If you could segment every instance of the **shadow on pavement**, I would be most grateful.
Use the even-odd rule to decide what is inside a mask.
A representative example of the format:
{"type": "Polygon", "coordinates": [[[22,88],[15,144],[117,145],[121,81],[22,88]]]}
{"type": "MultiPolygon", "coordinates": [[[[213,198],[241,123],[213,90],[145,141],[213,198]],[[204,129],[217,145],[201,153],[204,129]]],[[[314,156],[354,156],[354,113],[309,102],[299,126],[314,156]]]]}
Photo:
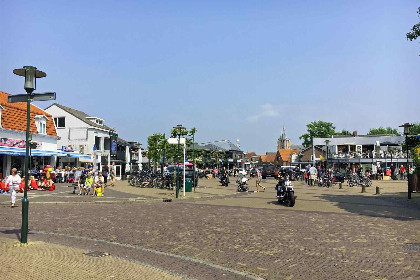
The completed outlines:
{"type": "Polygon", "coordinates": [[[20,229],[12,229],[10,230],[4,230],[0,231],[0,233],[2,233],[8,235],[14,235],[12,234],[16,235],[16,237],[19,241],[20,239],[20,229]]]}
{"type": "Polygon", "coordinates": [[[419,201],[409,201],[405,198],[397,196],[376,196],[354,195],[341,195],[324,194],[317,196],[319,198],[333,203],[338,207],[348,212],[372,217],[384,217],[402,221],[413,220],[420,220],[420,212],[419,201]]]}

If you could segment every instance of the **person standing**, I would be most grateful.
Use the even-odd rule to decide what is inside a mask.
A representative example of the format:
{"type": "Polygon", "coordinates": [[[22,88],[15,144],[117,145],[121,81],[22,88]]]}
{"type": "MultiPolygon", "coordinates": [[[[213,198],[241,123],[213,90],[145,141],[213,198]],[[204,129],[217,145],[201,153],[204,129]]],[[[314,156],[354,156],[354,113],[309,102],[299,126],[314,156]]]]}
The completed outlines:
{"type": "Polygon", "coordinates": [[[113,162],[110,168],[111,185],[113,188],[114,186],[114,184],[116,175],[116,171],[115,162],[113,162]]]}
{"type": "Polygon", "coordinates": [[[316,167],[312,166],[311,166],[309,170],[310,176],[310,184],[311,186],[314,185],[315,181],[317,177],[317,171],[316,167]]]}
{"type": "Polygon", "coordinates": [[[404,180],[405,178],[405,169],[403,165],[401,165],[400,168],[400,180],[404,180]]]}
{"type": "Polygon", "coordinates": [[[11,195],[11,206],[12,208],[15,207],[16,197],[16,190],[18,190],[21,182],[21,178],[17,173],[17,169],[15,168],[14,167],[11,171],[11,175],[7,177],[7,182],[9,185],[9,191],[11,195]]]}
{"type": "Polygon", "coordinates": [[[102,168],[102,173],[103,177],[104,185],[107,186],[107,181],[109,173],[109,169],[108,165],[105,165],[103,169],[102,168]]]}

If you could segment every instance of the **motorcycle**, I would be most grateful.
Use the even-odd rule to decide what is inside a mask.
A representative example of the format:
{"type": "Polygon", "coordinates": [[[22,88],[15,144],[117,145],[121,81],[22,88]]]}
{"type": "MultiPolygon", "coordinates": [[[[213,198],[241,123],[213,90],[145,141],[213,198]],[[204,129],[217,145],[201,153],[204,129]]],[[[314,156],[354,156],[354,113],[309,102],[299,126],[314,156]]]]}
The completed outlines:
{"type": "Polygon", "coordinates": [[[277,192],[277,198],[279,203],[285,205],[289,207],[293,207],[295,204],[295,199],[293,186],[291,181],[288,178],[283,180],[279,180],[279,181],[275,188],[277,192]]]}
{"type": "Polygon", "coordinates": [[[229,176],[228,178],[227,174],[222,174],[224,173],[220,174],[220,177],[219,177],[221,185],[224,186],[228,186],[229,182],[229,176]]]}
{"type": "Polygon", "coordinates": [[[247,183],[248,179],[244,176],[239,176],[236,182],[238,183],[238,186],[237,191],[240,192],[248,192],[248,185],[247,183]]]}

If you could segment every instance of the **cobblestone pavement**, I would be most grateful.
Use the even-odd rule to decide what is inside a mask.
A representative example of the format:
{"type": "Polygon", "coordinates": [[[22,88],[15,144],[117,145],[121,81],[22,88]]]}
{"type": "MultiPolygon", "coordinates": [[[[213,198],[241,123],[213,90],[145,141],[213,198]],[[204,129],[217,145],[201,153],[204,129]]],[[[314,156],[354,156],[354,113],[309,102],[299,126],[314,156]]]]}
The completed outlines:
{"type": "Polygon", "coordinates": [[[184,278],[151,267],[111,256],[111,255],[102,256],[99,254],[92,256],[86,254],[95,253],[60,245],[53,245],[49,243],[39,242],[30,242],[26,245],[23,245],[18,242],[11,239],[0,238],[0,258],[1,266],[0,270],[2,279],[51,279],[53,280],[60,279],[64,280],[69,279],[134,279],[179,280],[184,278]]]}
{"type": "MultiPolygon", "coordinates": [[[[145,263],[197,279],[246,279],[260,277],[264,279],[420,279],[420,224],[418,216],[418,195],[413,196],[414,203],[401,199],[400,195],[375,197],[371,194],[360,194],[355,190],[346,190],[344,195],[337,189],[308,188],[302,185],[296,184],[298,199],[294,208],[287,208],[275,203],[274,182],[266,180],[267,192],[235,194],[226,190],[234,190],[234,185],[225,189],[226,196],[222,198],[206,196],[193,200],[183,200],[166,203],[160,201],[104,204],[96,203],[61,204],[35,203],[30,205],[30,240],[42,240],[92,250],[105,250],[116,256],[145,263]]],[[[0,236],[16,237],[16,229],[20,227],[20,208],[0,207],[3,214],[0,218],[0,236]]],[[[206,184],[211,188],[214,181],[206,184]]]]}

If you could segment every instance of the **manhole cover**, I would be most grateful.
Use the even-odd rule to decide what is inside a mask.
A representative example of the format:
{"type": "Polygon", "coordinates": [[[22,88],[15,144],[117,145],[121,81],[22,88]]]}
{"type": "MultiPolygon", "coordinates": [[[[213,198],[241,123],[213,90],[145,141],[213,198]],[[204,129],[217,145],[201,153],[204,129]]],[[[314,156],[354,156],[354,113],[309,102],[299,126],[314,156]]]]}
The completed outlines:
{"type": "Polygon", "coordinates": [[[404,244],[404,247],[409,250],[413,250],[417,251],[420,250],[420,243],[414,243],[410,244],[404,244]]]}
{"type": "Polygon", "coordinates": [[[88,256],[95,257],[102,257],[110,255],[110,254],[105,252],[93,251],[94,252],[84,253],[84,254],[88,256]]]}

